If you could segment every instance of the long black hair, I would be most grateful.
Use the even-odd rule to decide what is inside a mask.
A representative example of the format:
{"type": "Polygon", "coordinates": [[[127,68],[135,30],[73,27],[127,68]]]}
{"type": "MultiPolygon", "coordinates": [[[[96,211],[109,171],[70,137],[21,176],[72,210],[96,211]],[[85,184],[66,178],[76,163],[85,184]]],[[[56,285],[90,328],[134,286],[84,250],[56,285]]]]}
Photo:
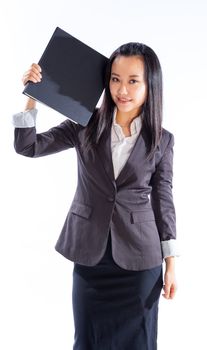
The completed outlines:
{"type": "Polygon", "coordinates": [[[86,128],[86,135],[84,147],[86,151],[96,146],[104,132],[110,129],[112,122],[115,104],[111,96],[109,86],[111,75],[111,68],[114,61],[117,56],[123,56],[127,57],[132,56],[141,56],[144,61],[145,77],[147,85],[147,95],[146,100],[142,108],[143,127],[146,131],[148,142],[148,157],[152,156],[159,143],[161,137],[162,127],[162,73],[160,63],[158,58],[154,51],[151,48],[144,44],[135,42],[131,42],[121,46],[114,51],[110,57],[106,68],[105,77],[105,89],[102,103],[99,109],[96,109],[86,128]]]}

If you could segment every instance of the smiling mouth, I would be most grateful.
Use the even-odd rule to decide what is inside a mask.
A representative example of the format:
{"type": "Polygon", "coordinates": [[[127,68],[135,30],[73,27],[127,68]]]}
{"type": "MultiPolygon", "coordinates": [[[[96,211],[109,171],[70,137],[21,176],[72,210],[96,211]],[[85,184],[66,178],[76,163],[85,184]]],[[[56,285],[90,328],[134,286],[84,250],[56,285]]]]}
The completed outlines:
{"type": "Polygon", "coordinates": [[[130,99],[126,99],[117,97],[118,101],[121,103],[127,103],[133,101],[130,99]]]}

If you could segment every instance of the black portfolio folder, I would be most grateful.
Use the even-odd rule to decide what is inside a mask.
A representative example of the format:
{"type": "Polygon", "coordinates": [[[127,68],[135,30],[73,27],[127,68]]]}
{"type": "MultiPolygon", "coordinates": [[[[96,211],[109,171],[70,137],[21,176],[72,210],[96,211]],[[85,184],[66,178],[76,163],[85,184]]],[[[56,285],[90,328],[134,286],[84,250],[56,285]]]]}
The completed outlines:
{"type": "Polygon", "coordinates": [[[100,98],[104,88],[104,78],[105,70],[108,58],[61,29],[57,27],[52,36],[44,52],[38,63],[42,69],[42,81],[38,83],[28,82],[24,89],[23,93],[28,96],[36,100],[45,104],[69,118],[73,121],[82,125],[86,126],[100,98]]]}

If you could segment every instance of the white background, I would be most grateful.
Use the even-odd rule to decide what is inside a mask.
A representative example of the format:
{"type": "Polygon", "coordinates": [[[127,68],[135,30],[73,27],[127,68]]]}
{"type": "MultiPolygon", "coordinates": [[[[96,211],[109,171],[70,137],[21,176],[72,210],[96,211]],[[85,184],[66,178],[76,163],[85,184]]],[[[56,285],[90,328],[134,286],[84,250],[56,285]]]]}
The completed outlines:
{"type": "MultiPolygon", "coordinates": [[[[22,75],[32,62],[37,62],[56,26],[60,27],[107,56],[120,45],[129,41],[139,41],[151,46],[159,56],[163,70],[164,82],[164,126],[175,134],[174,189],[174,196],[177,214],[178,239],[181,255],[176,261],[179,288],[175,300],[167,301],[161,297],[160,304],[158,346],[158,350],[191,349],[206,349],[206,258],[206,193],[206,105],[207,57],[206,41],[207,29],[207,6],[205,0],[189,1],[140,0],[68,1],[64,0],[54,1],[12,1],[7,0],[1,5],[0,20],[1,100],[0,133],[1,180],[0,185],[1,214],[0,219],[0,349],[5,350],[19,349],[24,350],[61,350],[72,349],[73,339],[73,322],[71,296],[73,264],[64,258],[53,249],[61,230],[76,187],[76,156],[73,150],[38,159],[30,159],[17,155],[13,148],[13,128],[11,124],[11,115],[22,110],[25,102],[21,80],[22,75]]],[[[44,106],[38,105],[39,112],[37,126],[38,131],[46,130],[62,121],[64,117],[44,106]]]]}

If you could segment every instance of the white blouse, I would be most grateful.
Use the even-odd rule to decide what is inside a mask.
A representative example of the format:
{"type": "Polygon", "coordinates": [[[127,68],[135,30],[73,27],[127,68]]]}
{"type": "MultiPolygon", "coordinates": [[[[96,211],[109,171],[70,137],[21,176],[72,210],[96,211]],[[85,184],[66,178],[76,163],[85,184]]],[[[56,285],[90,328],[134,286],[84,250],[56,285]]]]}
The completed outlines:
{"type": "Polygon", "coordinates": [[[120,172],[124,166],[135,144],[136,140],[140,133],[142,125],[142,121],[141,116],[136,117],[131,123],[130,127],[131,135],[126,137],[124,134],[120,125],[116,123],[116,118],[117,110],[115,109],[111,131],[111,145],[112,157],[114,172],[115,179],[117,178],[120,172]]]}

